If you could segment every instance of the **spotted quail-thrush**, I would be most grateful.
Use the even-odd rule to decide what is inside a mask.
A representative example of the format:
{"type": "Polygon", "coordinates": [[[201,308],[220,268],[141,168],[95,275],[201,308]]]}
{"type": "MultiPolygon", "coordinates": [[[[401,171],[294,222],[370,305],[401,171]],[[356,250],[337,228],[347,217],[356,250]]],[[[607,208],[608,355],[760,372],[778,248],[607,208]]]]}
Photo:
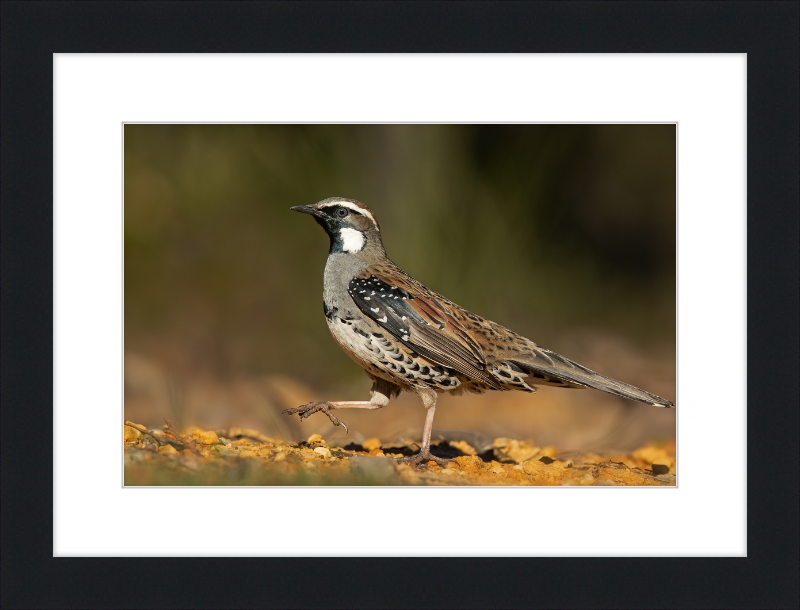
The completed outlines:
{"type": "Polygon", "coordinates": [[[464,391],[481,393],[487,390],[517,390],[533,392],[538,385],[573,388],[586,386],[659,407],[673,407],[672,402],[622,382],[606,377],[545,348],[498,324],[470,312],[414,280],[387,257],[376,218],[367,206],[355,200],[335,197],[310,205],[297,205],[290,209],[312,215],[330,236],[330,248],[324,274],[323,306],[329,328],[338,345],[362,367],[373,382],[370,401],[314,402],[284,412],[305,418],[316,412],[324,412],[335,426],[347,427],[330,411],[349,408],[376,409],[384,407],[403,390],[418,393],[426,409],[421,451],[407,460],[418,464],[430,460],[443,464],[447,461],[430,454],[430,440],[438,393],[459,394],[464,391]]]}

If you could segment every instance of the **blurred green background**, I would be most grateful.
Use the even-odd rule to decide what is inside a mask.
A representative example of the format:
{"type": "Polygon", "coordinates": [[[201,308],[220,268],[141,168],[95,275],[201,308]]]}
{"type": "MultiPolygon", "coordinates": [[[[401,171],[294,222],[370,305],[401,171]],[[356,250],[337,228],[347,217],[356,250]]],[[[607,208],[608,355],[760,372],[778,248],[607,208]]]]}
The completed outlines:
{"type": "MultiPolygon", "coordinates": [[[[297,441],[315,432],[337,439],[344,435],[320,415],[302,422],[280,416],[280,410],[314,400],[362,400],[368,398],[369,379],[331,340],[322,311],[322,277],[329,238],[309,217],[291,212],[288,207],[338,195],[364,201],[377,213],[388,255],[415,278],[453,300],[595,370],[675,400],[676,274],[676,127],[670,125],[131,125],[124,127],[125,418],[152,427],[168,416],[176,426],[198,425],[212,430],[240,425],[297,441]]],[[[675,437],[675,410],[658,409],[596,392],[541,389],[537,395],[502,393],[441,399],[434,426],[584,449],[599,446],[621,448],[675,437]]],[[[406,396],[377,412],[341,412],[352,433],[346,440],[377,436],[382,439],[420,429],[425,415],[416,396],[406,396]]]]}

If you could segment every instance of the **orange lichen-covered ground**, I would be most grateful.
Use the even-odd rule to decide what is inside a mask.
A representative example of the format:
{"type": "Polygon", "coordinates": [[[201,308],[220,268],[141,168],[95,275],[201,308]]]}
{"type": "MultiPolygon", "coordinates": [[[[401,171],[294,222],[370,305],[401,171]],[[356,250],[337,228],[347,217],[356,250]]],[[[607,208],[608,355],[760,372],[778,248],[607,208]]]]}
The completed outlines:
{"type": "Polygon", "coordinates": [[[305,441],[294,443],[266,438],[257,431],[236,428],[214,431],[192,429],[178,434],[169,423],[161,430],[150,430],[133,422],[125,422],[124,437],[125,485],[481,485],[674,486],[676,482],[675,442],[646,446],[625,454],[561,454],[555,447],[539,447],[529,442],[503,438],[495,439],[490,445],[475,448],[465,440],[449,439],[434,445],[434,454],[454,459],[444,468],[432,461],[419,467],[398,462],[397,458],[412,455],[419,448],[413,443],[385,443],[375,438],[338,447],[330,445],[318,434],[313,434],[305,441]]]}

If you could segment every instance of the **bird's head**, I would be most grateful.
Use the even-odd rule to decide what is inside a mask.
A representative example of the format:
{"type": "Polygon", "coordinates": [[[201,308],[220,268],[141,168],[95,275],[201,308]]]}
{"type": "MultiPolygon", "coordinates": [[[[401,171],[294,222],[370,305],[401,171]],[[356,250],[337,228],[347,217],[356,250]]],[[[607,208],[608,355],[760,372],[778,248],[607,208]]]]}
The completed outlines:
{"type": "Polygon", "coordinates": [[[364,204],[356,200],[337,197],[331,197],[314,204],[293,206],[290,210],[311,214],[314,218],[324,229],[330,237],[330,254],[339,253],[350,253],[360,258],[369,255],[386,255],[382,243],[379,226],[372,211],[364,204]]]}

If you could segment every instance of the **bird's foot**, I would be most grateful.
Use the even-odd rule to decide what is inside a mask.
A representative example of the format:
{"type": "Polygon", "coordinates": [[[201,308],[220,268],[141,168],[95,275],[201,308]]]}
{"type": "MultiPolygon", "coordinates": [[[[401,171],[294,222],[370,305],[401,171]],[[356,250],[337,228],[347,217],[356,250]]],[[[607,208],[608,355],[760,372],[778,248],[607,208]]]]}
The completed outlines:
{"type": "Polygon", "coordinates": [[[441,458],[434,455],[428,450],[423,449],[419,453],[410,456],[397,459],[399,463],[404,463],[415,466],[426,463],[429,461],[433,461],[443,467],[452,462],[457,464],[456,460],[445,458],[441,458]]]}
{"type": "Polygon", "coordinates": [[[331,409],[335,408],[330,402],[312,402],[293,409],[286,409],[281,413],[291,415],[298,414],[301,420],[315,413],[320,412],[324,413],[330,420],[334,426],[340,426],[344,428],[347,435],[348,429],[346,425],[331,413],[331,409]]]}

